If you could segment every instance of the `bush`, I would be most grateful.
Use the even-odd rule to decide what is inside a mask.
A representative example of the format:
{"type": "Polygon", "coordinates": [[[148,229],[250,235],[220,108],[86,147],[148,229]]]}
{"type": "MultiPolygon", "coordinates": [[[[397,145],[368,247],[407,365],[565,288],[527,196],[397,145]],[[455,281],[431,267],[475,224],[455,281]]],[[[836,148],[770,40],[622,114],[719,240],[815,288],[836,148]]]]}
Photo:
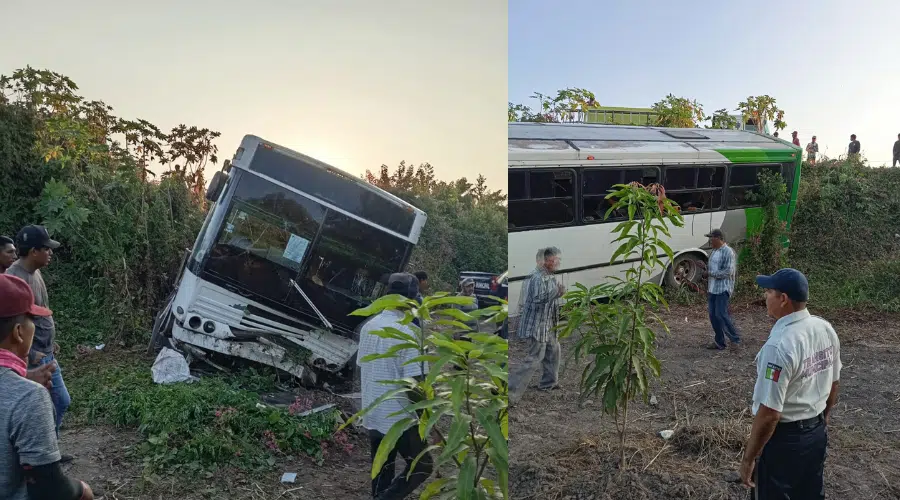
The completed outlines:
{"type": "Polygon", "coordinates": [[[890,311],[900,309],[898,298],[900,290],[896,277],[900,262],[900,224],[896,216],[900,211],[900,170],[885,168],[869,168],[862,163],[843,160],[825,160],[813,166],[805,165],[801,179],[799,199],[790,232],[789,260],[792,266],[807,274],[810,282],[810,299],[817,307],[846,308],[866,307],[890,311]]]}

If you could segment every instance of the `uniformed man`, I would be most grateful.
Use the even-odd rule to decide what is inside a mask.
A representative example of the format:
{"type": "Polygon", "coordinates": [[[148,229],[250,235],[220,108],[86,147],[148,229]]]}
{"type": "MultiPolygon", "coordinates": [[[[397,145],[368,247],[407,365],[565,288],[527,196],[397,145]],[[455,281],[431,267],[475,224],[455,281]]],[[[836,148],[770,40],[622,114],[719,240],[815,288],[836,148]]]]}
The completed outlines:
{"type": "Polygon", "coordinates": [[[752,410],[754,415],[751,433],[740,468],[742,483],[753,488],[754,499],[824,499],[824,467],[827,443],[827,426],[838,395],[838,384],[841,368],[839,339],[831,325],[822,318],[810,315],[806,307],[808,296],[808,280],[802,273],[794,269],[782,269],[770,276],[758,276],[756,282],[764,289],[768,314],[776,320],[768,339],[756,357],[757,378],[754,390],[752,410]]]}

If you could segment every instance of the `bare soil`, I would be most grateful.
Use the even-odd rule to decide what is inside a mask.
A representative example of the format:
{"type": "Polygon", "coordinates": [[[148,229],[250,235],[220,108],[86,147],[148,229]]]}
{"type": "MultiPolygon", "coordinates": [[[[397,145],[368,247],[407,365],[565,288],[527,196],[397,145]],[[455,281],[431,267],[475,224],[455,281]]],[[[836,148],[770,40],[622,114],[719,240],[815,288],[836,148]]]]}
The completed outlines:
{"type": "MultiPolygon", "coordinates": [[[[772,323],[758,304],[733,307],[732,315],[745,340],[743,350],[720,352],[703,349],[713,338],[704,307],[675,307],[663,316],[672,333],[660,337],[657,354],[663,365],[663,377],[652,386],[656,404],[634,403],[628,415],[629,431],[626,447],[626,469],[621,473],[618,467],[618,441],[612,419],[604,415],[597,404],[589,399],[582,408],[578,404],[578,384],[582,369],[571,357],[571,341],[563,342],[564,359],[559,390],[544,392],[532,388],[511,412],[510,475],[511,498],[519,500],[536,499],[692,499],[717,500],[749,498],[749,493],[738,481],[737,471],[745,439],[749,434],[751,419],[749,408],[755,376],[754,357],[767,337],[772,323]],[[660,430],[675,430],[668,442],[657,435],[660,430]]],[[[840,398],[829,427],[829,447],[826,465],[826,491],[829,499],[900,499],[900,388],[896,387],[900,354],[900,317],[850,312],[827,316],[841,336],[843,365],[840,398]]],[[[524,356],[521,342],[511,342],[511,357],[524,356]]]]}

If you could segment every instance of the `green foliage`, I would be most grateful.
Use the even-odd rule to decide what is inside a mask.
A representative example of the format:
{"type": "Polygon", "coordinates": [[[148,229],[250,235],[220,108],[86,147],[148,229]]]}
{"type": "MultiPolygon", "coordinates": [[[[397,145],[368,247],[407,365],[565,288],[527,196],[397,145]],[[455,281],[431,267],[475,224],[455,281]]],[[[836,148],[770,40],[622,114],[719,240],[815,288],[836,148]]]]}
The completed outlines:
{"type": "Polygon", "coordinates": [[[590,110],[599,108],[600,106],[596,99],[595,94],[585,89],[579,88],[568,88],[557,91],[555,98],[535,91],[531,98],[539,101],[538,112],[534,112],[531,108],[521,104],[508,103],[508,121],[531,122],[582,122],[586,113],[590,110]]]}
{"type": "Polygon", "coordinates": [[[500,191],[491,191],[481,175],[474,184],[463,178],[450,182],[440,181],[435,178],[433,167],[427,163],[414,168],[401,162],[392,174],[385,164],[377,175],[367,170],[365,177],[368,182],[388,191],[427,212],[428,219],[418,244],[414,250],[408,268],[412,271],[424,270],[428,273],[433,289],[451,290],[456,288],[460,271],[479,271],[501,273],[507,268],[507,217],[506,196],[500,191]]]}
{"type": "Polygon", "coordinates": [[[755,290],[752,284],[755,277],[760,274],[771,274],[787,265],[787,257],[786,248],[787,238],[786,223],[779,217],[778,206],[786,203],[790,196],[787,191],[787,187],[780,173],[764,170],[759,173],[759,190],[747,195],[748,200],[760,205],[763,213],[761,225],[757,228],[750,228],[748,236],[741,251],[740,262],[742,271],[740,275],[749,285],[740,289],[755,290]]]}
{"type": "Polygon", "coordinates": [[[784,116],[784,112],[776,106],[776,99],[768,95],[760,96],[749,96],[746,100],[739,103],[737,111],[741,111],[744,123],[751,119],[756,124],[758,132],[763,133],[765,122],[773,122],[774,130],[779,131],[785,129],[787,125],[783,120],[784,116]]]}
{"type": "Polygon", "coordinates": [[[900,260],[900,228],[897,223],[897,215],[900,211],[900,170],[888,168],[870,168],[863,163],[844,160],[820,160],[814,166],[804,165],[797,208],[791,224],[789,256],[792,266],[806,273],[810,282],[810,298],[817,308],[871,308],[884,311],[900,311],[900,282],[896,278],[900,260]]]}
{"type": "Polygon", "coordinates": [[[625,468],[625,445],[629,402],[638,396],[648,399],[650,376],[660,377],[661,365],[655,354],[656,328],[668,331],[667,325],[652,311],[667,305],[662,287],[650,281],[650,277],[665,266],[659,255],[665,255],[673,261],[673,252],[662,237],[671,237],[669,225],[683,227],[683,218],[674,202],[666,198],[664,188],[656,183],[648,186],[634,184],[614,186],[607,198],[616,201],[606,214],[607,219],[613,211],[626,211],[629,219],[618,224],[613,231],[619,235],[613,242],[620,244],[611,259],[611,263],[640,258],[637,264],[626,271],[624,278],[610,276],[611,282],[589,288],[579,283],[565,297],[561,338],[581,333],[575,348],[576,360],[589,359],[580,381],[581,400],[590,397],[600,398],[604,412],[615,418],[620,440],[620,467],[625,468]]]}
{"type": "Polygon", "coordinates": [[[71,417],[76,421],[137,428],[143,439],[135,451],[143,460],[146,473],[177,471],[188,473],[230,465],[246,468],[259,468],[274,465],[276,457],[290,455],[307,455],[320,462],[324,459],[323,448],[332,442],[345,443],[345,436],[334,434],[338,424],[338,412],[323,412],[305,417],[293,416],[292,412],[269,407],[258,407],[258,390],[274,389],[274,377],[266,377],[252,371],[236,377],[207,376],[192,384],[155,385],[146,364],[132,359],[115,360],[108,358],[100,362],[80,367],[67,375],[72,397],[71,417]]]}
{"type": "Polygon", "coordinates": [[[711,125],[707,128],[718,129],[734,129],[738,127],[739,123],[737,117],[731,115],[726,108],[722,108],[715,111],[711,118],[711,125]]]}
{"type": "Polygon", "coordinates": [[[63,244],[45,276],[49,283],[61,345],[67,349],[76,343],[121,340],[144,343],[149,317],[168,293],[185,248],[190,247],[203,220],[203,205],[197,189],[202,187],[202,166],[215,162],[215,147],[210,143],[219,133],[180,125],[167,135],[145,120],[127,120],[113,116],[111,107],[99,101],[89,101],[77,94],[78,86],[68,78],[50,71],[28,68],[0,77],[0,178],[5,179],[0,188],[0,234],[14,235],[23,225],[41,223],[63,244]],[[161,182],[145,181],[151,160],[170,168],[161,182]]]}
{"type": "Polygon", "coordinates": [[[374,479],[401,434],[416,425],[420,438],[426,441],[434,435],[433,444],[417,457],[414,464],[427,452],[436,454],[435,469],[452,464],[457,472],[430,478],[420,498],[508,499],[508,342],[494,334],[472,333],[465,323],[477,318],[487,318],[489,322],[501,324],[507,315],[507,304],[503,304],[468,313],[449,306],[471,304],[471,297],[449,296],[443,293],[425,298],[421,304],[398,295],[383,297],[364,309],[356,311],[355,315],[370,316],[386,310],[402,311],[404,315],[402,322],[413,331],[412,335],[394,328],[386,328],[372,334],[398,340],[397,346],[384,353],[367,356],[360,361],[396,357],[400,350],[415,350],[419,355],[409,362],[428,363],[427,376],[382,382],[395,387],[349,420],[344,426],[361,417],[384,400],[405,392],[417,393],[422,400],[407,406],[401,414],[419,413],[419,420],[408,417],[396,423],[386,435],[376,453],[371,474],[374,479]],[[448,434],[442,430],[442,417],[450,419],[448,434]],[[412,323],[417,318],[424,329],[412,323]]]}
{"type": "Polygon", "coordinates": [[[672,94],[668,94],[665,98],[656,103],[651,107],[657,116],[655,125],[661,127],[684,128],[695,128],[706,119],[702,106],[697,101],[682,97],[677,97],[672,94]]]}

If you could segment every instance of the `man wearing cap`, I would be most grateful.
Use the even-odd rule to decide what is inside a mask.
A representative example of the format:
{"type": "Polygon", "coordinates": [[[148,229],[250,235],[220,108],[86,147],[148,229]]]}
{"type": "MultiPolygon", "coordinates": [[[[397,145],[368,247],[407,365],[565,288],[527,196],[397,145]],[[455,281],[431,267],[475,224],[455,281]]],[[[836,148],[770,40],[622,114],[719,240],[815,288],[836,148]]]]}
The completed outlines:
{"type": "Polygon", "coordinates": [[[708,268],[705,274],[708,278],[708,306],[709,316],[714,332],[714,342],[708,345],[708,349],[717,350],[722,350],[726,348],[726,335],[734,348],[741,343],[740,336],[732,321],[729,311],[730,297],[734,291],[736,268],[736,257],[734,252],[725,241],[725,235],[721,229],[715,229],[705,236],[709,238],[709,243],[713,250],[708,259],[708,268]]]}
{"type": "MultiPolygon", "coordinates": [[[[357,363],[360,368],[362,408],[367,408],[381,396],[396,387],[379,381],[396,380],[410,377],[420,379],[428,374],[428,364],[424,362],[406,363],[420,354],[416,349],[399,350],[394,357],[376,359],[364,362],[360,360],[372,354],[383,354],[402,341],[381,337],[372,333],[388,328],[393,328],[409,335],[417,336],[410,327],[402,323],[405,312],[386,309],[365,323],[361,328],[357,363]]],[[[407,480],[413,461],[428,445],[419,437],[418,426],[414,424],[400,436],[393,451],[388,456],[384,466],[372,482],[372,497],[378,499],[402,499],[411,493],[430,476],[433,466],[432,457],[426,452],[415,466],[414,472],[407,480]],[[405,470],[395,478],[394,462],[398,451],[406,463],[405,470]]],[[[421,394],[407,391],[382,402],[363,417],[362,425],[369,430],[370,443],[373,462],[381,442],[394,424],[407,417],[417,419],[416,413],[407,413],[403,411],[412,402],[421,400],[421,394]]],[[[419,293],[418,280],[414,275],[406,273],[394,273],[388,279],[387,294],[397,294],[414,301],[419,293]]]]}
{"type": "MultiPolygon", "coordinates": [[[[17,235],[16,242],[19,258],[7,269],[6,273],[20,278],[31,286],[37,306],[50,307],[47,289],[40,270],[49,265],[53,254],[53,250],[60,246],[59,242],[52,240],[44,226],[29,225],[21,229],[17,235]]],[[[57,365],[52,377],[51,397],[54,403],[56,427],[58,433],[64,415],[70,404],[70,396],[63,380],[61,368],[55,358],[56,347],[55,338],[55,325],[52,316],[35,317],[35,337],[28,359],[30,368],[52,364],[57,365]]],[[[64,461],[71,461],[71,456],[64,455],[64,461]]]]}
{"type": "Polygon", "coordinates": [[[35,318],[51,317],[51,311],[37,305],[30,286],[19,278],[9,275],[0,275],[0,388],[0,433],[4,434],[0,441],[0,498],[15,500],[62,500],[93,499],[93,493],[86,483],[68,478],[60,467],[61,457],[57,442],[51,397],[44,387],[26,378],[26,362],[35,333],[35,318]]]}
{"type": "MultiPolygon", "coordinates": [[[[460,281],[460,291],[458,292],[458,296],[471,298],[472,302],[468,304],[455,306],[460,310],[468,314],[473,312],[479,309],[479,304],[477,296],[475,294],[475,280],[469,276],[460,281]]],[[[465,323],[473,332],[479,332],[479,323],[477,318],[475,318],[465,323]]]]}
{"type": "Polygon", "coordinates": [[[538,250],[536,257],[537,267],[523,282],[519,303],[519,321],[517,331],[518,338],[527,340],[527,354],[521,362],[509,375],[509,403],[515,405],[520,401],[535,371],[540,367],[543,371],[538,384],[538,390],[552,390],[558,388],[558,376],[560,360],[560,346],[555,328],[559,319],[559,300],[565,293],[565,286],[558,282],[555,275],[560,265],[560,249],[553,247],[538,250]]]}
{"type": "Polygon", "coordinates": [[[811,141],[806,147],[807,156],[807,160],[810,165],[815,165],[816,161],[816,157],[819,151],[819,146],[817,142],[816,136],[812,136],[811,141]]]}
{"type": "Polygon", "coordinates": [[[841,367],[839,338],[831,325],[823,319],[810,314],[806,307],[808,299],[808,282],[805,276],[795,269],[782,269],[770,276],[757,276],[756,283],[764,289],[768,315],[776,320],[768,339],[756,357],[757,378],[753,394],[752,411],[754,418],[740,470],[742,482],[753,489],[756,499],[824,499],[824,466],[827,444],[827,425],[837,400],[841,367]]]}

